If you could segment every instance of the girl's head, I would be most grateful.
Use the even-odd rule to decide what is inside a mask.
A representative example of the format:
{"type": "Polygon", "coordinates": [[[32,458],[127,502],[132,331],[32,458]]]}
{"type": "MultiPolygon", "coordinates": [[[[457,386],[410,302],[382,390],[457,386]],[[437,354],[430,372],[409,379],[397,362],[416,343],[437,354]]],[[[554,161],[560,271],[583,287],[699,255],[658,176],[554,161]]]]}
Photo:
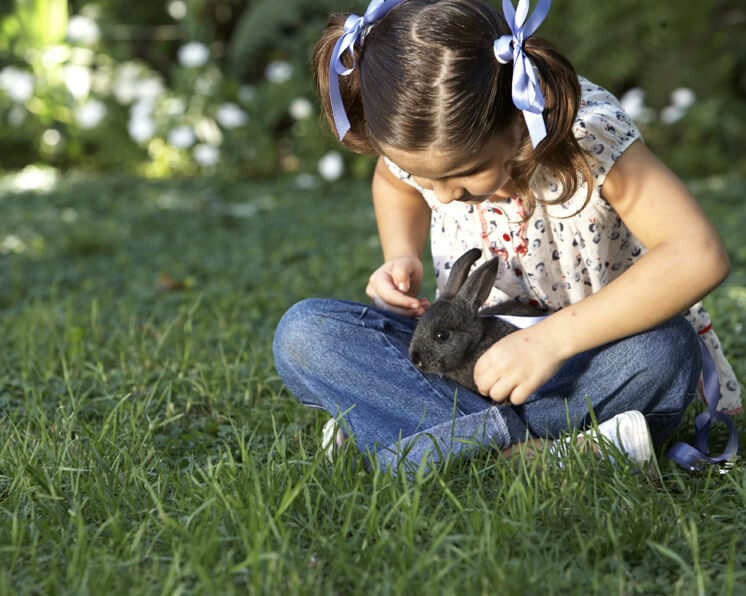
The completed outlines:
{"type": "MultiPolygon", "coordinates": [[[[514,105],[511,89],[513,63],[502,64],[496,59],[493,47],[495,40],[511,32],[503,16],[495,9],[480,0],[406,0],[392,8],[366,34],[362,47],[355,48],[357,65],[350,75],[339,77],[340,92],[351,127],[342,140],[343,145],[354,152],[387,155],[395,161],[395,153],[437,154],[458,169],[460,163],[472,161],[490,145],[511,145],[503,148],[507,158],[503,166],[519,191],[529,194],[528,181],[539,162],[560,174],[566,190],[575,191],[581,151],[571,132],[580,97],[577,76],[569,62],[547,42],[533,35],[524,41],[523,49],[537,70],[546,105],[543,115],[548,136],[533,150],[522,114],[514,105]]],[[[342,34],[347,15],[332,15],[313,56],[314,73],[326,117],[335,130],[329,93],[329,67],[334,46],[342,34]]],[[[341,60],[348,67],[352,66],[352,57],[346,53],[341,60]]]]}

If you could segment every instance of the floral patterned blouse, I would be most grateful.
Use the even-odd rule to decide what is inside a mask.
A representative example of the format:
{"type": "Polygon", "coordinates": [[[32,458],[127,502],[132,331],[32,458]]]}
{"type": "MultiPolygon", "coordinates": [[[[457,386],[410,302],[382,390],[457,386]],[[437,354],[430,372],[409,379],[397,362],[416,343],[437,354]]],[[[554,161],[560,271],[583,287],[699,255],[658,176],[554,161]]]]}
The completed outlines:
{"type": "MultiPolygon", "coordinates": [[[[432,211],[430,239],[438,291],[442,290],[453,262],[467,250],[475,247],[483,249],[483,256],[475,266],[496,255],[502,258],[495,285],[486,303],[490,305],[513,300],[553,310],[575,303],[602,288],[630,267],[646,250],[600,193],[608,172],[624,150],[642,135],[611,93],[581,77],[582,98],[573,131],[581,147],[585,149],[594,177],[594,187],[590,202],[581,209],[588,195],[585,182],[570,200],[558,205],[546,205],[538,202],[531,218],[525,222],[522,200],[516,195],[501,201],[470,205],[458,202],[440,203],[433,192],[418,185],[410,175],[387,159],[386,164],[398,178],[415,187],[424,197],[432,211]]],[[[709,316],[700,302],[684,314],[707,345],[717,367],[721,388],[718,410],[730,413],[742,412],[740,387],[731,366],[725,358],[709,316]]],[[[539,167],[530,182],[535,196],[551,200],[560,195],[559,180],[551,173],[539,167]]]]}

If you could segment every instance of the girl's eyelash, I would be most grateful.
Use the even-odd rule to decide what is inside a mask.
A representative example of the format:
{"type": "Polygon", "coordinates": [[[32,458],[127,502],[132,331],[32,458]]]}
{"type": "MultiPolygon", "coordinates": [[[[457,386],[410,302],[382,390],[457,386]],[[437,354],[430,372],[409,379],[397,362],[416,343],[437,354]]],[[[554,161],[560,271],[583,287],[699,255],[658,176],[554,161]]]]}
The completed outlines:
{"type": "Polygon", "coordinates": [[[461,173],[444,177],[441,179],[452,178],[462,178],[470,176],[475,174],[479,172],[484,169],[484,165],[480,165],[466,172],[461,173]]]}
{"type": "Polygon", "coordinates": [[[483,168],[484,166],[480,165],[467,172],[458,175],[458,177],[467,177],[475,174],[480,172],[483,168]]]}

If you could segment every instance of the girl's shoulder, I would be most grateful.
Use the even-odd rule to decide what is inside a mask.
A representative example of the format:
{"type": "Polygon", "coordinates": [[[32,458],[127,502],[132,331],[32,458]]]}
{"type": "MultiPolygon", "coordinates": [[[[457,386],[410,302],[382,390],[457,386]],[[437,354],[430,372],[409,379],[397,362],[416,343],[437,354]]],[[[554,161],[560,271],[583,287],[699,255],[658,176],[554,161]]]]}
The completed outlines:
{"type": "MultiPolygon", "coordinates": [[[[572,213],[578,213],[582,210],[597,209],[604,213],[612,209],[602,197],[601,190],[606,178],[616,161],[631,144],[642,137],[639,130],[630,117],[623,109],[618,99],[606,89],[582,77],[578,77],[581,90],[581,99],[572,131],[582,150],[593,175],[593,186],[590,201],[587,201],[587,187],[584,183],[571,198],[560,205],[537,205],[537,209],[542,208],[551,216],[565,217],[572,213]]],[[[545,203],[550,203],[561,195],[561,188],[557,176],[540,166],[531,181],[532,190],[537,197],[541,197],[545,203]]]]}
{"type": "Polygon", "coordinates": [[[641,138],[640,131],[622,107],[618,99],[606,89],[580,76],[581,99],[573,130],[575,136],[581,146],[590,156],[592,164],[602,168],[604,176],[623,151],[636,140],[641,138]]]}

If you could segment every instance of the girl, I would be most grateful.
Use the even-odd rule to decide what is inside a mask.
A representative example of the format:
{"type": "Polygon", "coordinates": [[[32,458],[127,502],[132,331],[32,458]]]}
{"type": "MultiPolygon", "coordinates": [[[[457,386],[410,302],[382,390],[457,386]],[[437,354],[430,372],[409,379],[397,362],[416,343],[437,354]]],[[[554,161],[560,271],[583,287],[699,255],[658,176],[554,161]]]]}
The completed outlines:
{"type": "Polygon", "coordinates": [[[568,61],[548,42],[532,35],[546,15],[550,0],[541,0],[527,20],[528,0],[520,0],[516,11],[509,0],[503,2],[504,17],[480,0],[374,0],[364,15],[333,15],[314,52],[313,66],[325,114],[344,146],[355,152],[379,155],[371,190],[385,262],[371,274],[366,292],[374,305],[328,300],[306,300],[292,307],[281,320],[274,339],[275,363],[286,385],[303,404],[323,408],[336,417],[325,426],[324,445],[331,451],[347,433],[385,466],[404,461],[414,464],[490,444],[504,449],[533,437],[550,438],[591,424],[589,401],[603,433],[637,464],[651,458],[650,442],[659,445],[672,434],[696,391],[702,365],[697,332],[715,358],[722,394],[718,409],[735,411],[741,408],[739,388],[699,300],[728,276],[730,264],[719,236],[689,191],[642,143],[639,131],[609,92],[577,75],[568,61]],[[478,361],[473,375],[479,394],[438,376],[421,373],[406,356],[415,320],[430,304],[419,294],[423,277],[422,253],[429,233],[438,289],[442,289],[452,263],[469,248],[483,248],[483,260],[497,255],[503,260],[487,305],[513,300],[543,308],[550,316],[497,342],[478,361]]]}

